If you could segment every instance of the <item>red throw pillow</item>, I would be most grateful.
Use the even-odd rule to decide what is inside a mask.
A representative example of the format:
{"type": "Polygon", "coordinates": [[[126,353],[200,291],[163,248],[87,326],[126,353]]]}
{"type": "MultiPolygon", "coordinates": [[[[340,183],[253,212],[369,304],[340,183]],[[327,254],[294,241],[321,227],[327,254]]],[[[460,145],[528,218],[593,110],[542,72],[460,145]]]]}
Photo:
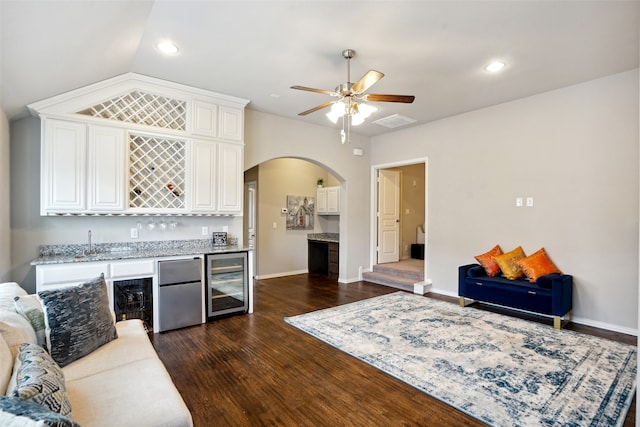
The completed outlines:
{"type": "Polygon", "coordinates": [[[486,271],[487,275],[493,277],[501,273],[500,267],[498,265],[495,261],[495,257],[503,254],[503,252],[499,245],[497,245],[489,251],[483,254],[474,257],[486,271]]]}

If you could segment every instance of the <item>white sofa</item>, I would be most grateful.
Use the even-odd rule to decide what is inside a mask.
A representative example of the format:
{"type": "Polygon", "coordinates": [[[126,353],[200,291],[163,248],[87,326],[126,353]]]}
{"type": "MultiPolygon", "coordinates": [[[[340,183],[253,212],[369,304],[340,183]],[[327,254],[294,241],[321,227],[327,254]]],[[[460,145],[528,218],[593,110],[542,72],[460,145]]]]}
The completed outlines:
{"type": "MultiPolygon", "coordinates": [[[[115,323],[118,337],[85,356],[63,367],[64,383],[71,406],[71,418],[82,427],[114,426],[127,427],[161,426],[172,427],[193,427],[192,416],[155,351],[140,320],[135,319],[115,323]]],[[[7,346],[11,354],[14,358],[21,341],[36,343],[36,334],[30,323],[15,310],[14,297],[28,294],[15,283],[1,283],[0,288],[0,343],[5,349],[3,354],[7,357],[7,346]]],[[[0,393],[5,396],[7,389],[7,374],[0,372],[0,393]]],[[[6,365],[6,360],[0,364],[6,365]]]]}

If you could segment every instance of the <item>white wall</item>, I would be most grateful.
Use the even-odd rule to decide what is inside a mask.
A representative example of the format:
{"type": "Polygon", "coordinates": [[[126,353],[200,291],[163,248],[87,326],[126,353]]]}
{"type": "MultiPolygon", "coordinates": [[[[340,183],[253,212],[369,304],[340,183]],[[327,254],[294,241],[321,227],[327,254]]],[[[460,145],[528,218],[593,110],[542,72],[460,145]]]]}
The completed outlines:
{"type": "MultiPolygon", "coordinates": [[[[272,159],[290,157],[308,160],[324,167],[342,183],[340,206],[340,267],[339,282],[348,282],[358,280],[359,267],[368,265],[369,241],[369,155],[368,138],[351,133],[351,144],[341,144],[337,128],[319,126],[247,109],[245,117],[245,170],[272,159]],[[351,154],[355,147],[363,148],[366,155],[359,157],[351,154]]],[[[262,256],[258,251],[257,256],[262,256]]]]}
{"type": "Polygon", "coordinates": [[[422,157],[429,157],[427,270],[437,292],[457,296],[457,270],[459,265],[475,262],[473,256],[484,252],[497,243],[507,252],[520,244],[528,255],[543,246],[560,269],[574,276],[574,318],[579,322],[632,333],[638,331],[638,70],[623,73],[373,138],[371,142],[371,161],[373,165],[422,157]],[[515,207],[515,197],[534,197],[534,207],[515,207]]]}
{"type": "Polygon", "coordinates": [[[136,227],[138,221],[142,221],[145,226],[150,217],[43,217],[39,216],[40,172],[40,119],[31,117],[11,122],[11,250],[12,257],[10,279],[19,282],[27,291],[35,292],[35,269],[29,263],[39,255],[38,249],[40,245],[53,244],[87,243],[88,230],[92,231],[92,243],[131,242],[209,238],[201,235],[201,226],[208,226],[209,232],[222,231],[223,226],[228,226],[230,235],[242,236],[242,217],[177,217],[178,225],[176,231],[160,231],[157,226],[153,231],[142,228],[138,239],[130,239],[130,228],[136,227]]]}
{"type": "Polygon", "coordinates": [[[10,195],[10,136],[8,119],[4,111],[0,109],[0,282],[10,281],[11,252],[10,247],[11,240],[10,227],[10,207],[9,203],[10,195]]]}

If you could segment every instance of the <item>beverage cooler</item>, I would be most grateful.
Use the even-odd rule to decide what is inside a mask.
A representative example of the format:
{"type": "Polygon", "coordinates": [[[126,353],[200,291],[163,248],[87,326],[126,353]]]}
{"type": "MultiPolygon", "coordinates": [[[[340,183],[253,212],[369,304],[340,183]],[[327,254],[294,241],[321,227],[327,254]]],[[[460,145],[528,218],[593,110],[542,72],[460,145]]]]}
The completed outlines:
{"type": "Polygon", "coordinates": [[[247,313],[249,308],[248,277],[248,256],[247,252],[239,252],[235,253],[206,254],[207,296],[207,317],[209,318],[237,313],[247,313]]]}

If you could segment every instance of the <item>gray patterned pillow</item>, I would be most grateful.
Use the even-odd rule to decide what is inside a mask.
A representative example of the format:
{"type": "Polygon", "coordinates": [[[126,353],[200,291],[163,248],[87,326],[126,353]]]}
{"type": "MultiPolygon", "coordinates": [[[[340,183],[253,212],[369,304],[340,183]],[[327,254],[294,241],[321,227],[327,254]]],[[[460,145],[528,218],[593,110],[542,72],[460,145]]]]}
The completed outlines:
{"type": "Polygon", "coordinates": [[[71,419],[60,414],[52,412],[45,408],[32,402],[14,397],[10,397],[0,396],[0,425],[4,426],[37,427],[45,426],[48,427],[81,427],[71,419]]]}
{"type": "Polygon", "coordinates": [[[16,375],[16,387],[13,391],[12,396],[31,401],[52,411],[66,416],[71,414],[71,405],[68,399],[65,386],[64,375],[59,367],[45,350],[37,344],[25,343],[20,346],[15,365],[16,375]]]}
{"type": "Polygon", "coordinates": [[[47,345],[51,355],[58,364],[63,367],[76,360],[89,354],[98,348],[116,338],[117,334],[109,303],[107,289],[103,274],[101,276],[80,285],[53,290],[41,291],[38,295],[44,307],[47,345]]]}

